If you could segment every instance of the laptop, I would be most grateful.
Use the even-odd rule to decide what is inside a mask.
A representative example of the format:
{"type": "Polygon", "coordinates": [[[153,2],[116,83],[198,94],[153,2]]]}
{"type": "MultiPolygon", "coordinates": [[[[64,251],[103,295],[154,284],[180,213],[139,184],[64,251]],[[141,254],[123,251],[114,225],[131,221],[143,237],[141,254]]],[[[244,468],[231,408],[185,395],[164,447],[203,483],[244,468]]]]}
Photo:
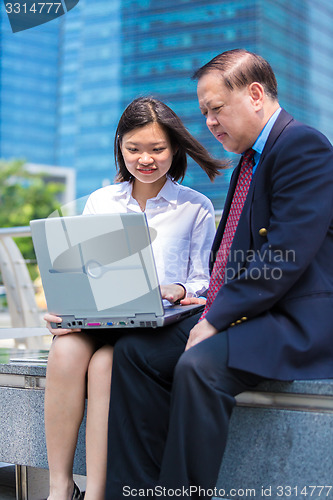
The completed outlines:
{"type": "Polygon", "coordinates": [[[196,304],[186,306],[170,304],[167,300],[162,300],[151,243],[158,233],[152,228],[148,228],[145,213],[118,213],[114,214],[69,216],[34,220],[30,222],[32,237],[47,304],[48,311],[62,318],[62,323],[53,324],[53,328],[72,328],[97,329],[161,327],[202,311],[204,306],[196,304]]]}

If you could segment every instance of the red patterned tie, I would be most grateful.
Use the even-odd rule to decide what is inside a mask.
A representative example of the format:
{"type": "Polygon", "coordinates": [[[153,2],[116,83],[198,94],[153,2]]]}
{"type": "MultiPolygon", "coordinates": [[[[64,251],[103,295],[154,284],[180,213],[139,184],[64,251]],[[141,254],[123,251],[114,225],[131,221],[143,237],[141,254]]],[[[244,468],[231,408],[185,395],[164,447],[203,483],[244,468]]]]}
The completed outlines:
{"type": "Polygon", "coordinates": [[[226,223],[222,239],[213,268],[208,289],[206,306],[200,320],[202,320],[206,315],[224,281],[225,268],[227,263],[229,254],[233,239],[243,207],[245,202],[252,178],[252,173],[254,162],[254,151],[250,149],[244,153],[237,183],[226,223]]]}

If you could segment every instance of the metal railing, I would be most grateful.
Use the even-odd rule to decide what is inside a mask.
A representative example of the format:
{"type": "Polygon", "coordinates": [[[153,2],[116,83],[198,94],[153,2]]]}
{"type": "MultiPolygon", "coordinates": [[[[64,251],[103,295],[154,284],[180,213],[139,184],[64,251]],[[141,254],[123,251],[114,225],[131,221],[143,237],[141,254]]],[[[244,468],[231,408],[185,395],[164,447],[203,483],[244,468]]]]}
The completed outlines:
{"type": "Polygon", "coordinates": [[[19,227],[0,228],[0,239],[8,236],[13,237],[22,237],[31,236],[31,230],[29,226],[21,226],[19,227]]]}
{"type": "MultiPolygon", "coordinates": [[[[5,288],[11,325],[12,328],[41,327],[40,314],[36,301],[35,294],[35,290],[25,261],[18,247],[13,238],[20,237],[31,237],[31,232],[30,227],[13,227],[11,228],[0,228],[0,268],[3,284],[5,288]]],[[[39,347],[38,339],[26,339],[24,343],[30,348],[39,347]]]]}

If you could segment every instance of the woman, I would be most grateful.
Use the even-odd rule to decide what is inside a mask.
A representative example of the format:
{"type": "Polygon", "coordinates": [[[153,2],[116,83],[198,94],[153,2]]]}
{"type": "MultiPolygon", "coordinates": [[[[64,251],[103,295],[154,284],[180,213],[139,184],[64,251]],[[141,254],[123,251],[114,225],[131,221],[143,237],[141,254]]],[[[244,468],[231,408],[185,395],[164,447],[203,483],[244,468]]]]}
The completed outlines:
{"type": "MultiPolygon", "coordinates": [[[[186,297],[198,297],[207,289],[209,278],[208,268],[209,254],[215,231],[213,206],[204,195],[176,183],[184,178],[187,166],[187,153],[196,161],[212,180],[225,165],[211,158],[206,150],[191,136],[175,113],[167,106],[156,99],[143,97],[135,100],[124,111],[117,128],[115,139],[115,159],[118,170],[117,183],[97,190],[88,198],[84,214],[145,211],[149,226],[155,230],[157,235],[152,243],[162,297],[171,302],[176,302],[186,297]]],[[[84,413],[86,391],[88,396],[86,434],[87,482],[85,500],[104,500],[107,453],[107,427],[110,392],[113,345],[117,337],[114,332],[99,334],[78,330],[52,329],[49,322],[62,320],[48,313],[45,318],[51,331],[55,336],[49,355],[45,399],[45,421],[50,477],[50,491],[49,500],[66,500],[83,498],[72,477],[73,461],[79,427],[84,413]]]]}

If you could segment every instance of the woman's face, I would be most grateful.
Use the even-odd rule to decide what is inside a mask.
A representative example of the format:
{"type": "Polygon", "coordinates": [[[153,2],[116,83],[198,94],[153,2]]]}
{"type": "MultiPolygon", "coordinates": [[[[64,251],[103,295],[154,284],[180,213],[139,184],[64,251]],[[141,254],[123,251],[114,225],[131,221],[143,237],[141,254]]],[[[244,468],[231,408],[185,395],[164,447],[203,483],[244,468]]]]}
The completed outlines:
{"type": "Polygon", "coordinates": [[[153,183],[165,178],[171,166],[174,154],[168,136],[161,126],[157,123],[151,123],[141,127],[136,128],[124,135],[121,142],[121,150],[126,167],[132,176],[139,181],[145,183],[153,183]]]}

